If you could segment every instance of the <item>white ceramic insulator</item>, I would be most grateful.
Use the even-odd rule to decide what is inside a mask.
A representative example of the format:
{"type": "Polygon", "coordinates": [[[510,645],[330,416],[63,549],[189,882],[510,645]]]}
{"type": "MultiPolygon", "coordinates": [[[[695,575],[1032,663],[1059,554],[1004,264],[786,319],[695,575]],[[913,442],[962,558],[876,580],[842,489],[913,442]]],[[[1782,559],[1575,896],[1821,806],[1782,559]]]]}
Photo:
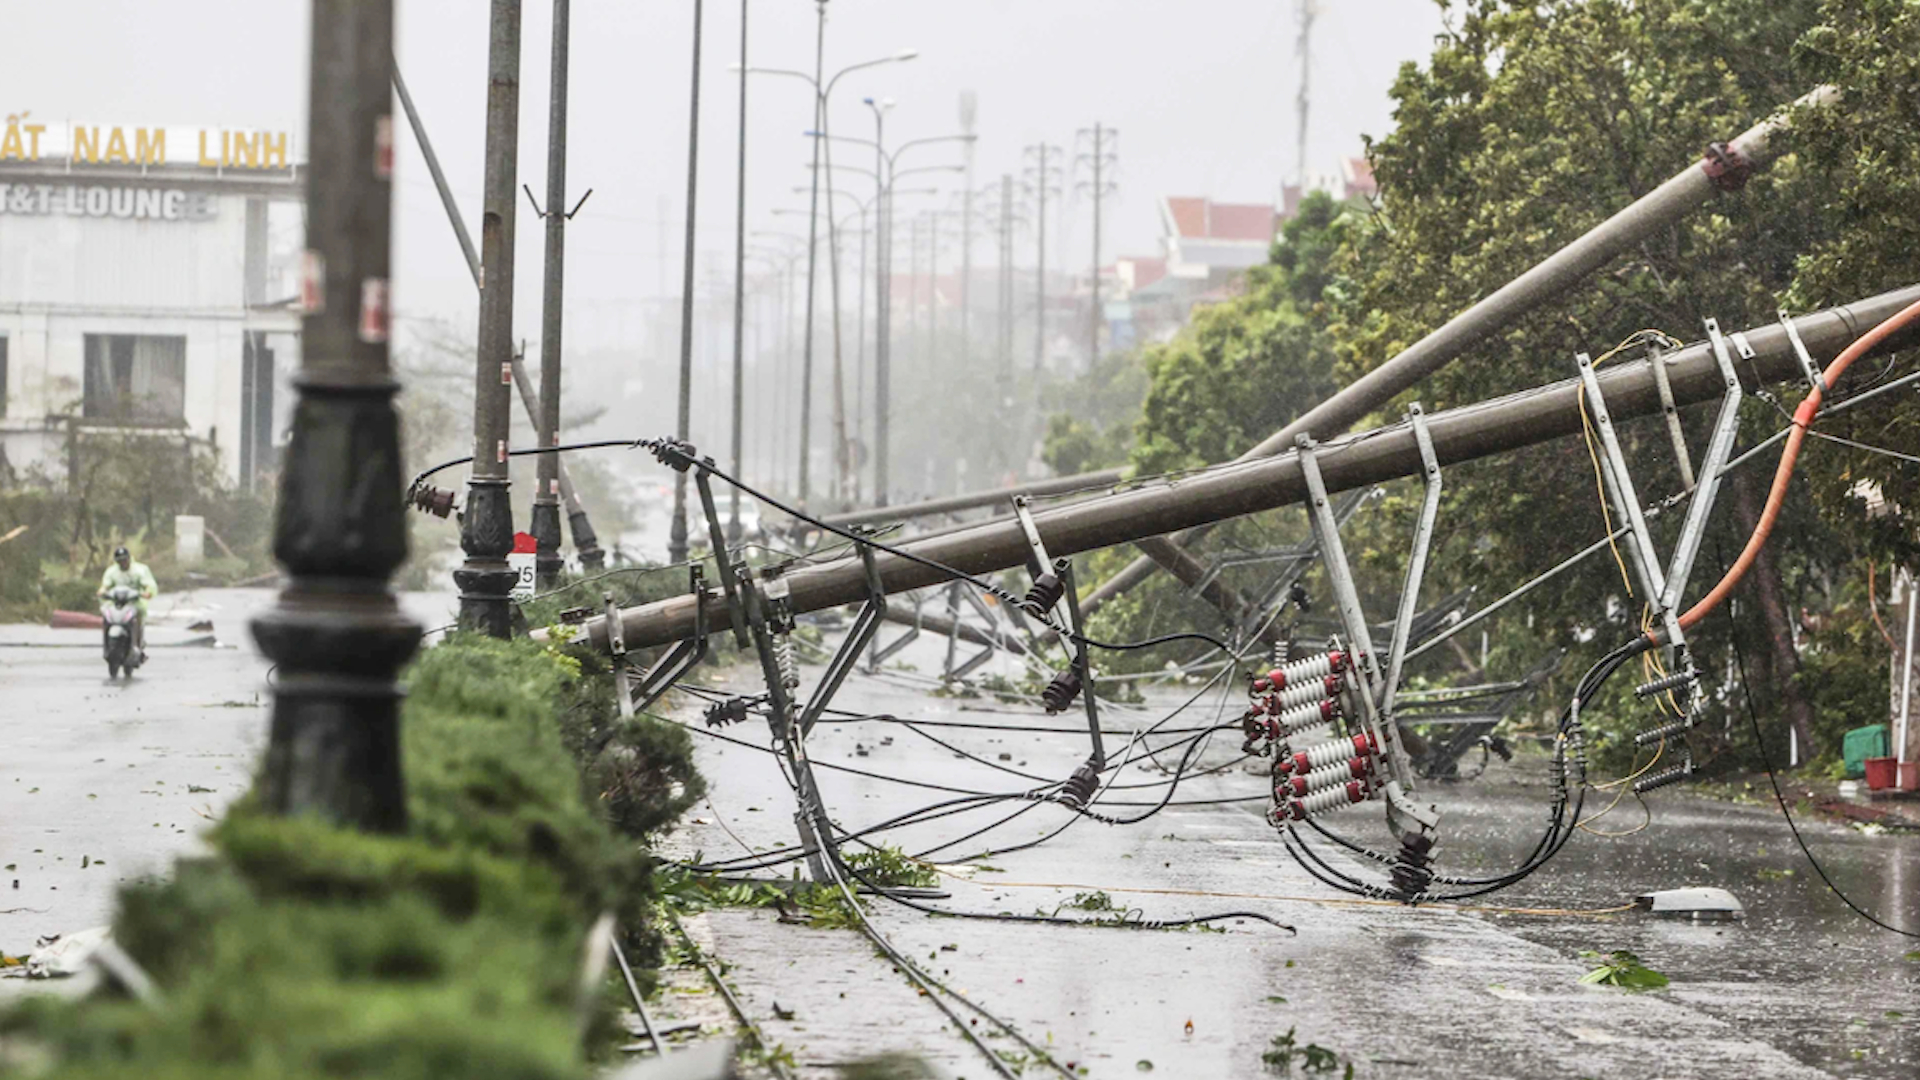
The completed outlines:
{"type": "MultiPolygon", "coordinates": [[[[1309,702],[1316,702],[1327,697],[1330,691],[1325,676],[1290,685],[1270,696],[1277,698],[1280,709],[1285,710],[1309,702]]],[[[1344,678],[1336,686],[1344,686],[1344,678]]]]}
{"type": "Polygon", "coordinates": [[[1304,754],[1311,769],[1317,769],[1336,763],[1343,764],[1356,755],[1356,749],[1352,738],[1339,738],[1309,745],[1297,754],[1304,754]]]}
{"type": "Polygon", "coordinates": [[[1337,703],[1330,708],[1327,702],[1336,700],[1323,698],[1283,710],[1275,719],[1283,735],[1291,735],[1312,726],[1322,724],[1339,715],[1337,703]]]}
{"type": "Polygon", "coordinates": [[[1364,800],[1354,798],[1354,789],[1343,786],[1312,792],[1305,798],[1290,800],[1290,808],[1296,818],[1335,811],[1364,800]]]}
{"type": "Polygon", "coordinates": [[[1351,757],[1347,760],[1315,768],[1304,776],[1307,788],[1310,793],[1330,787],[1343,785],[1351,780],[1362,779],[1353,774],[1351,757]]]}
{"type": "Polygon", "coordinates": [[[1277,669],[1283,674],[1285,686],[1291,686],[1304,679],[1321,679],[1344,668],[1345,656],[1337,652],[1328,652],[1279,665],[1277,669]]]}

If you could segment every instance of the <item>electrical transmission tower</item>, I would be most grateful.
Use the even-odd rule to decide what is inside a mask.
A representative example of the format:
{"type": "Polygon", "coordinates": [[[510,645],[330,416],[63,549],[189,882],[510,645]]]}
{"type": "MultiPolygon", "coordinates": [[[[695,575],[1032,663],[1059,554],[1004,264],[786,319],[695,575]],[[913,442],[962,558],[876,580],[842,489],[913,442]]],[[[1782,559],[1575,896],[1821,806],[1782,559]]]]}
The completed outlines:
{"type": "Polygon", "coordinates": [[[1117,183],[1111,178],[1117,163],[1117,151],[1114,145],[1118,132],[1097,122],[1092,129],[1082,129],[1076,133],[1076,141],[1088,148],[1075,156],[1076,168],[1083,163],[1090,169],[1091,179],[1081,181],[1076,190],[1085,190],[1090,194],[1092,206],[1092,253],[1088,353],[1089,371],[1096,365],[1100,355],[1100,331],[1103,321],[1100,294],[1102,223],[1102,197],[1117,190],[1117,183]]]}
{"type": "Polygon", "coordinates": [[[1025,189],[1035,200],[1036,269],[1036,298],[1034,360],[1034,369],[1037,374],[1044,368],[1046,333],[1046,211],[1048,194],[1060,195],[1060,148],[1043,142],[1024,148],[1024,154],[1027,159],[1025,189]]]}
{"type": "Polygon", "coordinates": [[[1299,71],[1299,81],[1296,102],[1297,119],[1296,146],[1296,181],[1303,193],[1307,182],[1307,141],[1310,99],[1310,37],[1313,22],[1318,13],[1318,0],[1296,0],[1297,10],[1296,58],[1299,71]]]}

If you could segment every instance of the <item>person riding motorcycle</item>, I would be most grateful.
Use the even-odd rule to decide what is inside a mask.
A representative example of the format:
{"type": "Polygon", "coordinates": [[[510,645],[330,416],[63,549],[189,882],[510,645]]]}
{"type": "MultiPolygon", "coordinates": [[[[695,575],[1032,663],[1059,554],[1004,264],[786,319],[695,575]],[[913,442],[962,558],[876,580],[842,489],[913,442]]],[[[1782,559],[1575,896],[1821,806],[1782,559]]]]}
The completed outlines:
{"type": "Polygon", "coordinates": [[[144,634],[144,624],[148,611],[148,602],[158,594],[157,582],[146,564],[133,561],[127,548],[119,545],[113,553],[114,562],[105,570],[96,595],[104,599],[111,590],[117,587],[136,589],[140,596],[134,626],[134,646],[144,664],[146,657],[144,634]]]}

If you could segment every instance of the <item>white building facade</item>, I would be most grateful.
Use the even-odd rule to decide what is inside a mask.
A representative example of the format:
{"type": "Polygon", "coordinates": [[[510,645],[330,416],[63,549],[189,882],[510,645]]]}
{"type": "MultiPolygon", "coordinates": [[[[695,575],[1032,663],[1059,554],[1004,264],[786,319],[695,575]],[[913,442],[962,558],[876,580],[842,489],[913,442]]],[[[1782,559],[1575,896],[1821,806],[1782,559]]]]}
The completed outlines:
{"type": "Polygon", "coordinates": [[[288,407],[287,375],[298,367],[297,241],[301,212],[301,169],[289,159],[287,135],[195,129],[42,125],[11,116],[0,140],[0,450],[6,474],[65,476],[74,435],[95,431],[137,432],[211,447],[229,480],[246,487],[274,471],[288,407]]]}

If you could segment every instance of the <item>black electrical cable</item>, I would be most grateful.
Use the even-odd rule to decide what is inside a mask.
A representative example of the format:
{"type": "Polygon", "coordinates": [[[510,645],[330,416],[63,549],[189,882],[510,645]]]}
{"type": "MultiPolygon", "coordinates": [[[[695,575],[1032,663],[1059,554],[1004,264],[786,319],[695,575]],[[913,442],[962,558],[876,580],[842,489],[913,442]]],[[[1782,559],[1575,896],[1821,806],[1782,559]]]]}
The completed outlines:
{"type": "MultiPolygon", "coordinates": [[[[1866,910],[1845,894],[1831,878],[1810,849],[1798,827],[1785,799],[1763,737],[1746,672],[1743,650],[1740,645],[1735,622],[1730,607],[1723,605],[1722,610],[1726,618],[1741,680],[1742,694],[1750,727],[1777,802],[1796,843],[1810,865],[1829,890],[1857,915],[1878,927],[1906,937],[1920,937],[1920,932],[1891,925],[1866,910]]],[[[1716,540],[1716,555],[1725,568],[1724,556],[1716,540]]]]}
{"type": "MultiPolygon", "coordinates": [[[[605,440],[541,447],[535,447],[509,451],[508,456],[513,457],[615,447],[635,448],[641,444],[628,440],[605,440]]],[[[410,495],[429,477],[443,470],[474,461],[474,455],[467,455],[437,464],[420,473],[411,481],[406,490],[410,495]]]]}
{"type": "MultiPolygon", "coordinates": [[[[691,467],[698,468],[783,513],[821,530],[938,572],[951,580],[958,580],[1017,607],[1023,599],[989,581],[953,567],[828,523],[784,503],[720,469],[712,462],[685,456],[691,467]]],[[[1121,643],[1102,642],[1056,624],[1049,618],[1035,618],[1062,639],[1109,651],[1133,651],[1186,640],[1204,641],[1220,651],[1234,654],[1234,647],[1211,635],[1196,631],[1179,632],[1139,642],[1121,643]]],[[[632,444],[652,450],[658,455],[685,455],[681,445],[672,440],[648,439],[632,444]]]]}

